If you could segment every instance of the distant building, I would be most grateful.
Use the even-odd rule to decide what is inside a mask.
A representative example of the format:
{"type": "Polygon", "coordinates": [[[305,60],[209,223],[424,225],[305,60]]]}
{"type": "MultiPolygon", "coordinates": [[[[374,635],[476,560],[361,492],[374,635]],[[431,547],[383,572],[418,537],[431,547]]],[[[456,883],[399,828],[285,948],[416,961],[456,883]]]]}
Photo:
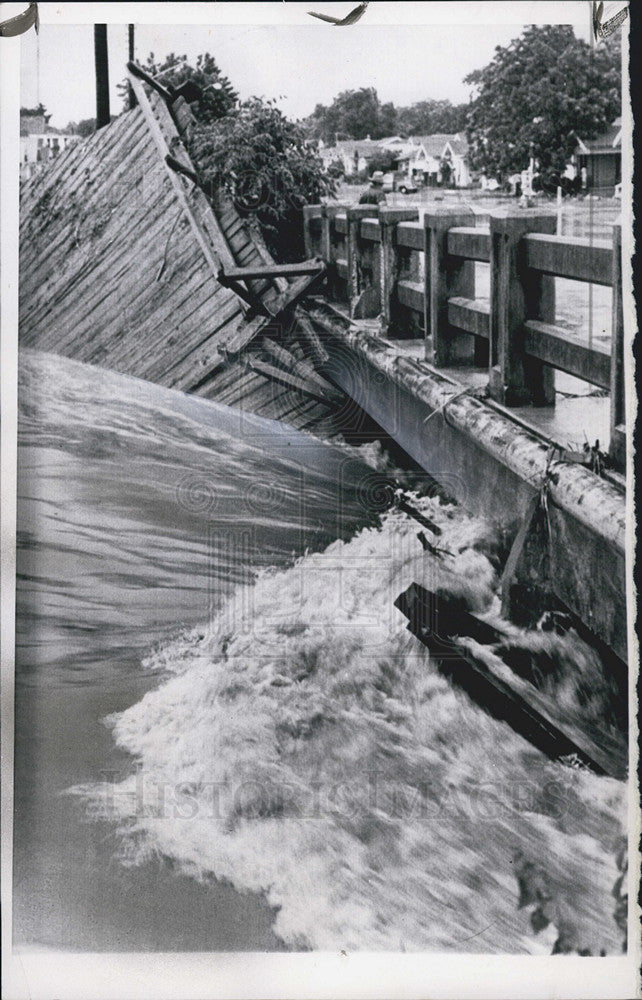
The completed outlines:
{"type": "Polygon", "coordinates": [[[41,111],[32,112],[21,110],[20,119],[20,175],[22,180],[30,177],[36,172],[45,168],[48,163],[63,151],[80,139],[79,135],[62,133],[48,125],[50,116],[41,111]]]}
{"type": "Polygon", "coordinates": [[[594,139],[587,140],[577,136],[577,144],[575,156],[575,165],[582,180],[582,186],[591,191],[599,190],[603,194],[612,195],[616,186],[621,182],[621,137],[622,131],[621,118],[617,118],[605,132],[594,139]]]}
{"type": "Polygon", "coordinates": [[[399,159],[399,167],[406,172],[410,180],[425,186],[442,186],[468,187],[471,183],[468,161],[468,143],[461,133],[411,137],[399,159]]]}
{"type": "Polygon", "coordinates": [[[462,187],[470,186],[471,180],[468,165],[468,145],[463,135],[458,133],[426,136],[416,136],[405,139],[399,136],[393,136],[372,140],[368,137],[361,140],[344,140],[328,146],[319,143],[318,153],[326,169],[333,164],[340,164],[346,176],[352,176],[367,171],[371,160],[382,153],[391,153],[395,160],[395,166],[406,173],[409,179],[422,186],[434,186],[438,185],[462,187]]]}
{"type": "Polygon", "coordinates": [[[326,169],[333,164],[340,164],[346,176],[352,176],[367,170],[369,162],[372,158],[388,148],[382,145],[382,140],[373,140],[369,137],[359,140],[344,140],[337,142],[333,145],[327,146],[322,143],[319,146],[318,153],[326,169]]]}

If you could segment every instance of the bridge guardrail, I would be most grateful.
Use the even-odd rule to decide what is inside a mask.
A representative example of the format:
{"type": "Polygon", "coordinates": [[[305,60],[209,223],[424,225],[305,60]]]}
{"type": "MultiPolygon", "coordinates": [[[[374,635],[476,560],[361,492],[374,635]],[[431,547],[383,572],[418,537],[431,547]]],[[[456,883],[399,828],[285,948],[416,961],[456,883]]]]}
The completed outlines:
{"type": "Polygon", "coordinates": [[[379,317],[387,336],[424,337],[427,359],[437,367],[460,365],[489,366],[489,395],[506,406],[555,405],[555,370],[563,370],[611,393],[611,458],[622,469],[625,462],[621,224],[613,224],[613,242],[555,235],[556,215],[535,209],[492,213],[489,226],[476,226],[474,212],[464,206],[429,206],[420,221],[418,209],[370,205],[318,205],[303,210],[307,255],[321,255],[329,265],[329,295],[348,304],[353,318],[379,317]],[[555,323],[555,277],[609,286],[613,289],[611,352],[599,345],[589,344],[555,323]],[[475,296],[475,262],[490,264],[490,303],[475,296]]]}

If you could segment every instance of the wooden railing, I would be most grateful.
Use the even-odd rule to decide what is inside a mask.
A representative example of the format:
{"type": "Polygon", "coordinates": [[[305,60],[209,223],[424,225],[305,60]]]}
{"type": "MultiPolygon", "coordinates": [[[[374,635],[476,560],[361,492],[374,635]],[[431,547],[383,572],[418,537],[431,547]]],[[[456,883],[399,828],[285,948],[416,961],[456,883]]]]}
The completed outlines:
{"type": "Polygon", "coordinates": [[[613,242],[556,236],[556,216],[531,209],[491,216],[489,227],[476,226],[473,211],[458,207],[430,207],[419,221],[418,209],[369,206],[316,206],[304,208],[307,257],[319,255],[329,264],[328,295],[348,304],[354,318],[380,317],[386,336],[425,337],[427,358],[437,367],[466,364],[489,367],[489,395],[506,406],[555,404],[554,371],[560,369],[611,393],[611,458],[622,468],[625,459],[621,232],[619,222],[613,226],[613,242]],[[611,350],[586,342],[555,323],[555,277],[609,286],[613,289],[611,350]],[[475,298],[475,261],[490,264],[490,301],[475,298]]]}

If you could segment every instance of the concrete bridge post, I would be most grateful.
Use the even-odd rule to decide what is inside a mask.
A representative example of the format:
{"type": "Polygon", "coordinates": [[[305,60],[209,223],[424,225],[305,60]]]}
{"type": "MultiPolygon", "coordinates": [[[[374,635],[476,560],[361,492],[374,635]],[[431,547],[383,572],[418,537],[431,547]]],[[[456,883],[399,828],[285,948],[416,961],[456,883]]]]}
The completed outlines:
{"type": "Polygon", "coordinates": [[[424,214],[425,288],[424,328],[427,341],[426,357],[439,367],[462,364],[475,364],[475,337],[468,333],[455,331],[450,328],[448,321],[448,298],[458,296],[475,299],[475,280],[474,261],[452,256],[448,253],[447,244],[448,232],[450,228],[476,225],[473,211],[464,208],[445,206],[431,209],[424,214]]]}
{"type": "Polygon", "coordinates": [[[381,228],[380,265],[379,269],[381,296],[381,322],[384,335],[394,332],[395,316],[396,285],[399,270],[397,257],[396,234],[397,223],[404,221],[418,221],[418,209],[401,209],[393,207],[380,207],[379,218],[381,228]]]}
{"type": "Polygon", "coordinates": [[[322,255],[328,266],[328,293],[333,298],[337,298],[337,282],[336,263],[340,256],[334,231],[334,220],[337,215],[347,211],[347,206],[339,204],[327,205],[323,206],[322,218],[323,222],[322,233],[322,255]]]}
{"type": "Polygon", "coordinates": [[[613,227],[613,274],[611,366],[610,404],[610,455],[615,465],[621,469],[625,468],[626,458],[625,411],[624,350],[623,300],[622,289],[621,222],[616,222],[613,227]]]}
{"type": "Polygon", "coordinates": [[[556,234],[556,215],[537,211],[520,210],[519,214],[495,214],[490,217],[491,248],[490,253],[490,380],[489,385],[490,395],[499,402],[510,406],[529,405],[555,405],[554,368],[525,355],[523,325],[528,318],[552,324],[555,320],[555,289],[553,277],[525,267],[523,249],[520,245],[523,236],[530,232],[556,234]]]}
{"type": "Polygon", "coordinates": [[[304,242],[306,257],[310,259],[316,256],[323,257],[322,234],[322,212],[323,206],[319,204],[317,205],[304,205],[303,213],[304,242]]]}
{"type": "Polygon", "coordinates": [[[360,223],[363,218],[376,218],[378,214],[378,206],[370,205],[361,205],[348,208],[346,213],[347,223],[347,231],[346,242],[347,246],[348,288],[348,299],[350,306],[350,315],[354,317],[357,304],[362,294],[365,290],[362,279],[362,260],[363,246],[360,237],[360,223]]]}

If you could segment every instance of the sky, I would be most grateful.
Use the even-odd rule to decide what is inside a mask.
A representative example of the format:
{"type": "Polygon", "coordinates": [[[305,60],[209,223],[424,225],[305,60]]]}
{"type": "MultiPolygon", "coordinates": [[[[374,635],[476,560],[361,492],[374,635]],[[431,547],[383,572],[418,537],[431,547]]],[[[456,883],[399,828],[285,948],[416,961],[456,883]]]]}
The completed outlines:
{"type": "MultiPolygon", "coordinates": [[[[136,58],[142,62],[152,50],[158,59],[173,51],[194,61],[199,53],[210,52],[242,98],[254,95],[277,98],[283,111],[293,119],[308,116],[318,102],[328,105],[341,90],[375,86],[381,101],[401,106],[430,98],[467,102],[471,90],[462,80],[472,70],[488,64],[497,45],[504,45],[521,32],[539,6],[538,14],[553,5],[515,2],[483,5],[505,13],[492,23],[479,23],[480,3],[372,3],[358,25],[341,29],[309,18],[306,11],[311,8],[343,16],[354,4],[309,1],[304,4],[263,3],[252,23],[211,23],[215,15],[220,20],[240,20],[259,7],[255,4],[162,4],[176,20],[189,8],[198,8],[196,15],[210,14],[210,24],[136,24],[136,58]],[[441,20],[440,24],[410,23],[425,11],[424,20],[441,20]],[[283,22],[292,10],[291,23],[255,23],[270,20],[283,22]]],[[[52,115],[50,125],[57,127],[95,115],[93,25],[42,23],[39,38],[33,31],[23,37],[21,53],[21,105],[31,107],[41,101],[52,115]]],[[[127,24],[109,23],[108,32],[111,108],[113,114],[123,110],[115,85],[124,78],[127,55],[127,24]]],[[[581,3],[554,4],[584,39],[588,34],[588,22],[581,3]]],[[[60,5],[86,12],[102,5],[60,5]]],[[[143,16],[149,17],[157,5],[148,4],[143,16]]],[[[46,22],[50,4],[41,4],[46,22]]]]}

